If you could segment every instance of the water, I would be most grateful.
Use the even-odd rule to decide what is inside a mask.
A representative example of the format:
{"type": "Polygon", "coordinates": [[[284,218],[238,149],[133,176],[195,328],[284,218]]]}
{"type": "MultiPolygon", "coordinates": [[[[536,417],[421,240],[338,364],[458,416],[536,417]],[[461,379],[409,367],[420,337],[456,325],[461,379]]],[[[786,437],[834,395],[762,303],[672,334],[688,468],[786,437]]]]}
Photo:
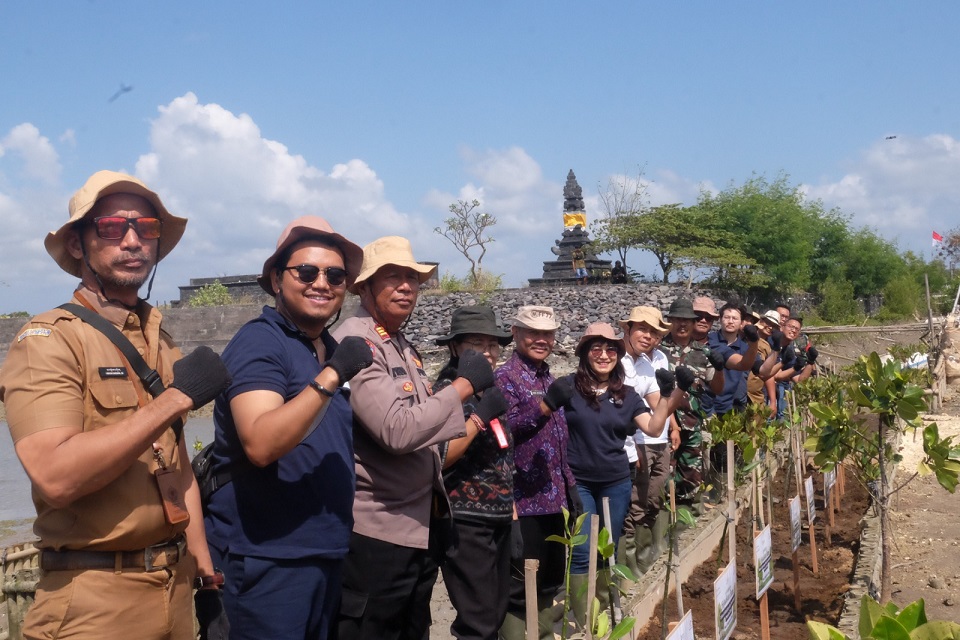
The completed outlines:
{"type": "MultiPolygon", "coordinates": [[[[6,422],[0,422],[0,548],[12,543],[30,539],[32,522],[36,515],[30,493],[30,482],[16,455],[6,422]]],[[[190,418],[183,433],[190,456],[194,455],[194,442],[198,440],[205,445],[212,441],[214,429],[212,417],[190,418]]]]}

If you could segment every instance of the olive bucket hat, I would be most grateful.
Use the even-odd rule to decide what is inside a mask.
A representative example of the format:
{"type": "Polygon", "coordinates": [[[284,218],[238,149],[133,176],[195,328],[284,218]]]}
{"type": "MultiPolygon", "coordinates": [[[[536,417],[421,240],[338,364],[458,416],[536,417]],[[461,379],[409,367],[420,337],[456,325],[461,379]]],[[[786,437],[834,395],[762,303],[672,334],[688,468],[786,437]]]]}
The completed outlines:
{"type": "Polygon", "coordinates": [[[156,193],[135,177],[114,171],[102,170],[92,175],[86,182],[70,199],[68,208],[69,220],[55,232],[49,232],[44,241],[44,245],[47,251],[64,271],[77,277],[81,277],[81,259],[73,257],[68,250],[66,240],[71,230],[94,206],[101,198],[114,194],[132,194],[143,198],[151,204],[162,224],[162,229],[157,252],[157,263],[169,254],[182,238],[188,219],[171,215],[156,193]]]}
{"type": "Polygon", "coordinates": [[[447,344],[459,336],[471,334],[479,334],[496,338],[501,346],[509,344],[512,339],[512,333],[503,329],[497,321],[495,313],[491,307],[479,305],[461,307],[455,310],[452,315],[449,334],[435,339],[436,344],[442,346],[447,344]]]}
{"type": "Polygon", "coordinates": [[[673,301],[667,313],[667,318],[691,319],[696,320],[698,317],[694,309],[692,301],[688,298],[678,298],[673,301]]]}

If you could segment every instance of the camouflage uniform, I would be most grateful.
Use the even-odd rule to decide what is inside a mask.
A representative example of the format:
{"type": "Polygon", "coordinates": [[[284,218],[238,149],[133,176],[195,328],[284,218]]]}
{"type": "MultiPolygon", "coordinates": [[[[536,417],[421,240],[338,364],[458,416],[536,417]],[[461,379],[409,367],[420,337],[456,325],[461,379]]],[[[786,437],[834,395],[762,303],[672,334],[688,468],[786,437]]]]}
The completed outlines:
{"type": "Polygon", "coordinates": [[[707,417],[700,404],[700,394],[707,390],[707,384],[713,378],[714,370],[707,357],[710,351],[706,345],[697,341],[691,341],[685,348],[673,343],[672,335],[667,335],[658,347],[666,354],[671,372],[681,364],[692,370],[697,376],[697,381],[690,391],[690,396],[677,411],[675,416],[681,428],[680,445],[674,453],[674,477],[677,500],[685,502],[695,501],[699,490],[703,482],[703,443],[702,428],[707,417]]]}

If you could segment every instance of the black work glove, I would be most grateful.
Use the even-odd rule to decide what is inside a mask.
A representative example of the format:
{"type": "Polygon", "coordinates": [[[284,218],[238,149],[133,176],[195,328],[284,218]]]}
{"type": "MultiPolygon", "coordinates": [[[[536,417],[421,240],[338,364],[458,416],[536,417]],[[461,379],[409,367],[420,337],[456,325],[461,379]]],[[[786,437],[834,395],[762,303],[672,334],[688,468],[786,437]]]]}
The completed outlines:
{"type": "Polygon", "coordinates": [[[188,355],[175,362],[173,366],[174,379],[169,386],[179,390],[190,398],[193,403],[193,408],[198,409],[208,403],[215,398],[230,384],[231,378],[229,373],[218,355],[207,346],[200,346],[188,355]]]}
{"type": "Polygon", "coordinates": [[[754,375],[759,376],[760,370],[763,364],[763,360],[757,358],[751,368],[751,371],[754,375]]]}
{"type": "Polygon", "coordinates": [[[726,360],[722,353],[717,350],[708,350],[707,358],[714,369],[721,370],[725,368],[725,364],[726,360]]]}
{"type": "Polygon", "coordinates": [[[511,550],[511,559],[518,560],[524,559],[524,544],[522,535],[522,531],[519,520],[515,519],[511,523],[511,534],[510,538],[511,550]]]}
{"type": "Polygon", "coordinates": [[[230,627],[223,605],[223,595],[221,589],[198,589],[194,595],[196,615],[199,626],[199,640],[228,640],[230,627]]]}
{"type": "Polygon", "coordinates": [[[791,368],[799,352],[799,350],[791,343],[781,348],[780,353],[780,360],[783,365],[783,368],[791,368]]]}
{"type": "Polygon", "coordinates": [[[509,410],[509,404],[499,389],[495,386],[485,391],[480,401],[476,404],[474,413],[483,420],[486,425],[493,419],[509,410]]]}
{"type": "Polygon", "coordinates": [[[341,341],[325,365],[333,369],[337,373],[340,386],[352,379],[355,375],[372,364],[373,354],[365,339],[357,336],[348,336],[341,341]]]}
{"type": "Polygon", "coordinates": [[[745,340],[749,343],[754,343],[758,342],[759,338],[759,334],[756,326],[749,324],[743,328],[743,332],[745,340]]]}
{"type": "Polygon", "coordinates": [[[783,333],[779,329],[775,329],[771,334],[770,340],[773,348],[778,350],[782,350],[782,346],[783,333]]]}
{"type": "Polygon", "coordinates": [[[575,521],[578,517],[584,513],[584,506],[582,500],[576,487],[567,487],[568,510],[570,513],[571,520],[575,521]]]}
{"type": "Polygon", "coordinates": [[[809,364],[815,364],[818,357],[819,353],[815,346],[811,345],[807,350],[807,359],[809,364]]]}
{"type": "Polygon", "coordinates": [[[493,386],[494,382],[493,370],[488,360],[482,354],[468,348],[460,357],[457,370],[457,376],[466,379],[473,387],[474,393],[478,393],[493,386]]]}
{"type": "Polygon", "coordinates": [[[673,392],[676,387],[676,378],[674,373],[666,369],[657,369],[655,372],[655,376],[661,396],[668,397],[673,392]]]}
{"type": "Polygon", "coordinates": [[[548,408],[555,412],[560,408],[568,405],[574,393],[574,385],[573,380],[569,377],[562,377],[557,379],[549,386],[543,399],[548,408]]]}
{"type": "Polygon", "coordinates": [[[675,374],[678,387],[685,392],[689,392],[690,388],[695,384],[697,378],[695,373],[689,368],[684,366],[680,366],[675,370],[675,374]]]}
{"type": "Polygon", "coordinates": [[[794,369],[800,372],[808,363],[806,354],[802,351],[800,351],[795,360],[794,365],[794,369]]]}

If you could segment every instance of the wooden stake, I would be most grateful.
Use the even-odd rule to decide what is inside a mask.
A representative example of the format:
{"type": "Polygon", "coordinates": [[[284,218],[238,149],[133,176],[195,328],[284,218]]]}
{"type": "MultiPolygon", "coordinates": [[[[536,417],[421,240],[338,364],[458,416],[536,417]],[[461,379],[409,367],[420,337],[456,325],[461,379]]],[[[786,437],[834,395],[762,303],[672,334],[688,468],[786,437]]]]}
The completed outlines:
{"type": "Polygon", "coordinates": [[[526,640],[538,640],[539,636],[537,585],[536,577],[538,569],[539,561],[535,559],[524,559],[524,569],[526,621],[526,640]]]}
{"type": "MultiPolygon", "coordinates": [[[[588,569],[588,574],[586,598],[586,614],[585,618],[586,640],[593,640],[593,603],[596,596],[597,560],[597,548],[600,524],[598,514],[590,514],[590,534],[588,544],[588,548],[590,551],[588,569]]],[[[578,597],[575,593],[571,597],[578,597]]]]}
{"type": "MultiPolygon", "coordinates": [[[[622,618],[622,613],[619,589],[612,587],[610,583],[606,587],[611,598],[611,602],[613,606],[612,619],[612,623],[614,626],[619,623],[622,618]]],[[[612,539],[612,528],[610,514],[609,497],[602,497],[602,508],[605,522],[611,531],[611,541],[612,539]]],[[[613,570],[615,565],[615,558],[612,554],[608,559],[608,565],[610,572],[610,582],[612,583],[615,578],[613,570]]]]}
{"type": "Polygon", "coordinates": [[[736,526],[737,521],[736,502],[736,494],[734,476],[735,459],[734,444],[733,440],[726,440],[727,454],[727,485],[728,509],[727,513],[730,524],[728,539],[729,557],[728,562],[736,564],[736,526]]]}
{"type": "Polygon", "coordinates": [[[761,640],[770,640],[770,629],[768,603],[768,596],[765,591],[759,602],[760,610],[761,640]]]}
{"type": "Polygon", "coordinates": [[[793,582],[794,602],[795,610],[801,614],[800,578],[799,573],[799,566],[798,551],[794,550],[792,554],[793,582]]]}
{"type": "Polygon", "coordinates": [[[679,558],[678,554],[679,546],[676,530],[677,519],[675,483],[672,474],[668,480],[669,487],[671,514],[672,535],[670,537],[670,542],[672,550],[671,575],[676,592],[676,596],[679,618],[682,619],[684,615],[684,609],[681,585],[678,580],[679,558]]]}

